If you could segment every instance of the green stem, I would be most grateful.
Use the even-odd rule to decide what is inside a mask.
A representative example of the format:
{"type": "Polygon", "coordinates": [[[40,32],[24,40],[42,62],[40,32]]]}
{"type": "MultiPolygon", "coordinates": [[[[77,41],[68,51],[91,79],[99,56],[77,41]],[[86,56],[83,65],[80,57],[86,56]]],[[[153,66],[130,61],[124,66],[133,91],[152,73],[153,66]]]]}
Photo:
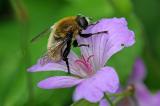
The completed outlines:
{"type": "Polygon", "coordinates": [[[110,94],[110,96],[118,97],[119,96],[129,96],[133,94],[132,92],[126,91],[122,91],[124,92],[114,94],[110,94]]]}
{"type": "Polygon", "coordinates": [[[123,92],[115,94],[110,94],[109,96],[113,97],[112,96],[116,98],[114,100],[113,103],[116,104],[121,100],[126,97],[134,95],[133,94],[133,92],[127,91],[123,91],[123,92]]]}
{"type": "Polygon", "coordinates": [[[110,96],[105,93],[105,97],[110,105],[111,106],[115,106],[115,105],[110,98],[110,96]]]}
{"type": "Polygon", "coordinates": [[[118,96],[120,97],[116,97],[114,101],[115,104],[119,103],[119,101],[120,101],[126,96],[118,96]]]}

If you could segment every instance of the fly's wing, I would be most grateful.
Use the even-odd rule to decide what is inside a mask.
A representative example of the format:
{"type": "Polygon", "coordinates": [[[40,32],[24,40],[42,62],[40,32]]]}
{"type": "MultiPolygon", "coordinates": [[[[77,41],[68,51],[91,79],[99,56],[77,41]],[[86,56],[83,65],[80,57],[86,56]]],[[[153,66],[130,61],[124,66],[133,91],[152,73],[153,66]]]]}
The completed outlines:
{"type": "Polygon", "coordinates": [[[63,40],[59,40],[61,41],[54,42],[54,44],[49,48],[47,53],[45,53],[45,55],[41,58],[40,63],[43,65],[49,62],[57,62],[61,60],[62,59],[62,55],[64,48],[66,45],[67,41],[63,40]]]}
{"type": "Polygon", "coordinates": [[[48,28],[46,29],[36,36],[32,39],[31,38],[31,43],[32,43],[38,40],[49,33],[51,30],[51,28],[48,28]]]}
{"type": "Polygon", "coordinates": [[[48,54],[52,59],[52,60],[56,62],[62,59],[62,55],[64,47],[65,47],[66,43],[65,41],[60,41],[56,43],[54,47],[53,45],[50,49],[49,47],[48,54]]]}

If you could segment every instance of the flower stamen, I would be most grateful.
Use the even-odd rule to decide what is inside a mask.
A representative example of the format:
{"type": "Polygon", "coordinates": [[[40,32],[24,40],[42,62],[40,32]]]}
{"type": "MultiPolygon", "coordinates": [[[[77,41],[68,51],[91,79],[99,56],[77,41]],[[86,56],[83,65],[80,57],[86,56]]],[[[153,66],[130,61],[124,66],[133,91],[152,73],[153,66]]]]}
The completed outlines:
{"type": "Polygon", "coordinates": [[[87,62],[89,62],[89,60],[95,55],[92,55],[87,58],[87,62]]]}
{"type": "Polygon", "coordinates": [[[86,59],[82,54],[81,59],[76,60],[75,63],[79,65],[81,69],[83,69],[84,72],[88,74],[86,75],[90,75],[89,76],[93,74],[93,71],[92,66],[89,61],[92,56],[93,58],[93,55],[90,56],[86,59]]]}

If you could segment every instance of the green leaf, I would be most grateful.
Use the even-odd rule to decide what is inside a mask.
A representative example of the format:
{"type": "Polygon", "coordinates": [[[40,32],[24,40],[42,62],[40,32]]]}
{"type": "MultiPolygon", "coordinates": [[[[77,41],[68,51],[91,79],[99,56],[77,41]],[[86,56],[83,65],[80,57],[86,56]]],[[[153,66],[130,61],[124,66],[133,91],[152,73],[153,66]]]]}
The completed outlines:
{"type": "Polygon", "coordinates": [[[79,100],[79,101],[72,104],[71,106],[98,106],[98,103],[91,103],[83,99],[81,100],[79,100]]]}

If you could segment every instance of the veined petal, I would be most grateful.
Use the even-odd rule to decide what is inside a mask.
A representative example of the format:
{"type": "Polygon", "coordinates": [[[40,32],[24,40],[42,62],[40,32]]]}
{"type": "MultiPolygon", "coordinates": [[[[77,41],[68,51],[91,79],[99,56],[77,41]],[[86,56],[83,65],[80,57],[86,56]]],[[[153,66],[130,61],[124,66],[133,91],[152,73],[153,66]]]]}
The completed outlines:
{"type": "Polygon", "coordinates": [[[92,36],[88,38],[81,38],[83,37],[78,38],[78,43],[81,44],[89,44],[90,46],[89,48],[85,47],[81,47],[81,51],[84,56],[87,57],[91,55],[94,55],[94,58],[91,59],[91,63],[94,63],[93,66],[96,69],[94,70],[99,70],[101,66],[102,67],[103,67],[109,58],[114,54],[122,49],[122,48],[127,47],[133,45],[135,41],[134,37],[134,33],[128,29],[126,20],[123,18],[114,18],[110,19],[103,19],[99,21],[95,24],[90,26],[85,30],[81,33],[95,33],[105,31],[109,32],[107,33],[100,33],[92,36]]]}
{"type": "Polygon", "coordinates": [[[50,89],[61,88],[72,87],[80,83],[83,79],[75,78],[77,77],[65,76],[57,76],[55,77],[51,77],[41,81],[41,82],[38,83],[38,86],[41,88],[46,89],[50,89]]]}
{"type": "Polygon", "coordinates": [[[103,97],[104,96],[104,92],[112,93],[116,92],[117,88],[118,90],[119,84],[119,80],[117,74],[113,68],[109,67],[105,67],[100,70],[96,72],[96,74],[80,83],[77,87],[74,94],[74,100],[77,101],[83,98],[91,102],[96,102],[100,101],[103,97]]]}
{"type": "MultiPolygon", "coordinates": [[[[40,60],[38,60],[37,64],[36,64],[29,68],[28,69],[29,72],[33,72],[44,71],[56,71],[56,70],[68,72],[65,62],[63,60],[59,62],[56,62],[50,61],[47,63],[43,65],[40,63],[40,60]]],[[[76,75],[81,76],[81,74],[82,74],[84,73],[80,73],[79,71],[76,71],[78,67],[76,67],[75,62],[78,58],[76,54],[75,53],[71,51],[68,57],[69,61],[70,69],[72,74],[76,75]]]]}
{"type": "Polygon", "coordinates": [[[48,63],[44,65],[41,65],[39,61],[38,60],[37,64],[33,65],[32,67],[28,68],[28,71],[31,72],[44,71],[50,71],[59,70],[67,72],[66,66],[61,64],[60,65],[60,61],[59,63],[51,62],[48,63]]]}

